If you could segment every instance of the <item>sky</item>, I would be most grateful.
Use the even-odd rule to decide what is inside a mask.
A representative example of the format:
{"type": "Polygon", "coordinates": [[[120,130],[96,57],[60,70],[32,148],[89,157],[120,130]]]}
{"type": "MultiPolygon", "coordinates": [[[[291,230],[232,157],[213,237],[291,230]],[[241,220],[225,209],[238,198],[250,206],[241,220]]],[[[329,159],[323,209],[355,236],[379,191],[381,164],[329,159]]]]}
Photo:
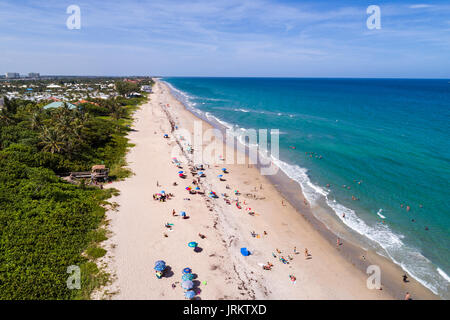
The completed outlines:
{"type": "Polygon", "coordinates": [[[44,1],[0,0],[0,73],[11,72],[68,75],[108,75],[115,76],[138,75],[179,76],[293,77],[443,78],[450,78],[450,1],[419,1],[309,0],[157,0],[104,1],[90,0],[48,0],[44,1]],[[66,11],[71,4],[80,7],[80,29],[68,29],[66,22],[70,15],[66,11]],[[380,6],[380,29],[369,29],[366,22],[370,15],[366,11],[369,5],[380,6]]]}

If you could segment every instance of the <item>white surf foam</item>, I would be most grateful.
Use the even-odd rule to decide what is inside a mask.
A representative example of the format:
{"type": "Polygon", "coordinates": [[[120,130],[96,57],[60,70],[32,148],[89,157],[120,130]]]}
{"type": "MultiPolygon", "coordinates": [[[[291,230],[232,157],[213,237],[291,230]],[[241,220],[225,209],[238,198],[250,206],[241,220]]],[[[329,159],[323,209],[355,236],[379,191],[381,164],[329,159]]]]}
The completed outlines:
{"type": "Polygon", "coordinates": [[[437,267],[437,272],[448,282],[450,283],[450,278],[442,269],[438,268],[437,267]]]}
{"type": "Polygon", "coordinates": [[[387,218],[380,213],[384,211],[383,210],[381,207],[377,213],[377,215],[383,219],[385,219],[387,218]]]}

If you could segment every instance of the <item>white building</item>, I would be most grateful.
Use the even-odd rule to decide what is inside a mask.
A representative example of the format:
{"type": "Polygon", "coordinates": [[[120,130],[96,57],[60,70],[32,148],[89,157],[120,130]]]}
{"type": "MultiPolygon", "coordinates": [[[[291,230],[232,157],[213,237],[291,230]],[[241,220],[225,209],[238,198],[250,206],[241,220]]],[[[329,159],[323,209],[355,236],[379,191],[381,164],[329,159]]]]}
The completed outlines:
{"type": "Polygon", "coordinates": [[[16,79],[20,78],[20,74],[18,73],[11,72],[7,72],[6,74],[5,72],[5,78],[8,79],[16,79]]]}

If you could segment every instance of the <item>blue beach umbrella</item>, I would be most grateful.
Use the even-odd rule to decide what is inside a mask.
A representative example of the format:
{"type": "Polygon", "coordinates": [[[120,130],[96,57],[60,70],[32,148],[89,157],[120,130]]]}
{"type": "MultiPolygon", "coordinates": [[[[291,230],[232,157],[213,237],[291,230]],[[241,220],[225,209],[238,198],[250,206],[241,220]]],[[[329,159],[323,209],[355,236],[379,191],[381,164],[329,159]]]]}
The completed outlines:
{"type": "Polygon", "coordinates": [[[189,268],[187,267],[183,269],[182,272],[183,274],[187,274],[192,273],[192,270],[189,268]]]}
{"type": "Polygon", "coordinates": [[[223,171],[227,171],[227,169],[225,168],[220,169],[223,171]]]}
{"type": "Polygon", "coordinates": [[[186,273],[188,274],[183,274],[181,280],[182,278],[182,282],[183,281],[193,280],[194,276],[192,273],[186,273]]]}
{"type": "Polygon", "coordinates": [[[166,263],[164,261],[160,260],[158,261],[156,261],[155,264],[154,270],[159,271],[163,271],[166,267],[166,263]]]}
{"type": "Polygon", "coordinates": [[[189,241],[188,246],[192,248],[196,248],[198,245],[198,243],[194,242],[190,242],[189,241]]]}
{"type": "Polygon", "coordinates": [[[193,299],[195,296],[195,292],[193,290],[189,290],[185,292],[185,297],[189,299],[193,299]]]}
{"type": "Polygon", "coordinates": [[[218,178],[222,178],[224,176],[222,175],[218,175],[218,178]]]}
{"type": "Polygon", "coordinates": [[[194,285],[194,283],[192,281],[188,280],[187,281],[183,281],[181,285],[182,288],[188,290],[192,289],[194,285]]]}
{"type": "Polygon", "coordinates": [[[198,172],[198,175],[203,175],[205,173],[201,171],[202,172],[198,172]]]}
{"type": "Polygon", "coordinates": [[[250,254],[250,253],[247,248],[241,248],[240,251],[243,256],[249,256],[250,254]]]}
{"type": "Polygon", "coordinates": [[[196,187],[195,190],[200,190],[200,188],[198,187],[196,187]]]}
{"type": "Polygon", "coordinates": [[[185,172],[183,171],[179,171],[178,174],[183,174],[185,172]]]}
{"type": "Polygon", "coordinates": [[[163,190],[162,189],[161,194],[165,194],[165,191],[163,190]]]}
{"type": "Polygon", "coordinates": [[[184,217],[186,216],[186,212],[182,211],[181,210],[180,214],[183,218],[184,217]]]}

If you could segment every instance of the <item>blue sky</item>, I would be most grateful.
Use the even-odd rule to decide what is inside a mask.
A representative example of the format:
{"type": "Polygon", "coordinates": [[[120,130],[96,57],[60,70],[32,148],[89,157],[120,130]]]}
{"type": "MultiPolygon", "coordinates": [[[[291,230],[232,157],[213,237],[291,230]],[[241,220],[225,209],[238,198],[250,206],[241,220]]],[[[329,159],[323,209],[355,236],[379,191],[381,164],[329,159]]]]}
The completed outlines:
{"type": "Polygon", "coordinates": [[[108,75],[221,76],[335,77],[393,77],[416,78],[450,78],[450,1],[368,1],[332,0],[328,1],[222,0],[159,0],[105,1],[53,0],[41,1],[1,0],[0,5],[0,72],[38,72],[45,74],[108,75]],[[71,3],[81,7],[81,30],[70,30],[65,26],[68,15],[65,10],[71,3]],[[381,10],[381,29],[369,30],[366,25],[367,16],[366,10],[369,5],[378,5],[381,10]]]}

